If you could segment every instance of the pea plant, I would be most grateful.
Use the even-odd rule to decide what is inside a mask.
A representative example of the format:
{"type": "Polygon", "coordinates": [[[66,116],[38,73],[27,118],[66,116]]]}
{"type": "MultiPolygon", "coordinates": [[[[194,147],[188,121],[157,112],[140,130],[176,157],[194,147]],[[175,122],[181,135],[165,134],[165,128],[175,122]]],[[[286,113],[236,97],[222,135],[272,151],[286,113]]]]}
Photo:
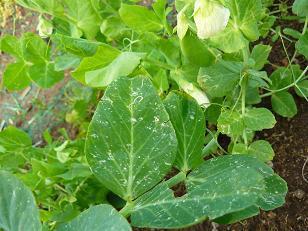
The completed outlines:
{"type": "MultiPolygon", "coordinates": [[[[303,30],[295,34],[296,51],[286,67],[278,67],[270,77],[264,69],[272,47],[257,42],[274,31],[284,45],[285,34],[272,28],[277,18],[269,11],[274,1],[262,0],[178,0],[174,1],[156,0],[149,6],[142,5],[135,0],[16,0],[17,4],[39,13],[38,34],[26,33],[20,36],[4,35],[0,41],[0,50],[14,57],[14,62],[6,66],[3,76],[3,86],[10,91],[20,91],[33,84],[43,88],[50,88],[64,78],[64,73],[70,73],[73,79],[103,95],[88,125],[88,133],[73,141],[67,137],[65,142],[54,141],[47,130],[44,134],[46,147],[35,147],[26,133],[14,127],[6,127],[0,135],[0,227],[6,231],[21,230],[25,231],[54,230],[61,231],[132,230],[131,227],[176,229],[190,226],[208,219],[220,224],[230,224],[256,215],[262,210],[269,211],[283,205],[287,191],[287,183],[267,165],[274,158],[274,152],[269,141],[255,139],[255,133],[267,129],[273,128],[276,122],[275,115],[269,110],[258,105],[264,97],[271,97],[272,110],[281,116],[292,118],[297,112],[295,101],[288,89],[293,88],[298,96],[308,98],[307,66],[304,70],[294,62],[297,57],[307,58],[308,30],[308,2],[304,0],[295,0],[292,10],[298,20],[304,23],[303,30]],[[227,149],[218,142],[221,135],[227,136],[230,140],[227,149]],[[180,185],[185,189],[180,197],[173,192],[180,185]]],[[[87,96],[84,106],[97,99],[87,96]]]]}

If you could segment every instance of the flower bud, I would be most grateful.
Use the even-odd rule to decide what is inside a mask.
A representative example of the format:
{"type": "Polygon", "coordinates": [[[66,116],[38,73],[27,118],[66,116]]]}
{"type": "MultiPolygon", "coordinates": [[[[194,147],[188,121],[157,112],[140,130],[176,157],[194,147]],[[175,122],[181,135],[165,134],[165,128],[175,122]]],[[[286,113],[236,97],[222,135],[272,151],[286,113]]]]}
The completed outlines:
{"type": "Polygon", "coordinates": [[[227,26],[229,18],[230,18],[230,13],[229,9],[226,8],[218,3],[213,1],[214,0],[196,0],[194,8],[194,19],[197,29],[197,33],[198,37],[202,39],[206,39],[214,36],[218,33],[222,31],[227,26]]]}

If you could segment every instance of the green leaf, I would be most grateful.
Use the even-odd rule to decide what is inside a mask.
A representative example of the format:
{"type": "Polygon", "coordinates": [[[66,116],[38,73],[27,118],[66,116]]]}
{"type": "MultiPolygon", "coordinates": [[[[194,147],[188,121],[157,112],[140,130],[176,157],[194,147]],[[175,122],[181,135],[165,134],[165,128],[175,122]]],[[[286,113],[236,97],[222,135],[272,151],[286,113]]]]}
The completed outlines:
{"type": "Polygon", "coordinates": [[[60,71],[60,72],[55,71],[55,67],[53,63],[44,64],[40,63],[42,64],[36,64],[32,65],[29,69],[29,75],[32,80],[40,87],[45,88],[49,88],[55,84],[60,81],[64,78],[64,72],[60,71]]]}
{"type": "Polygon", "coordinates": [[[1,132],[0,133],[0,145],[4,147],[6,150],[7,151],[15,151],[19,149],[22,149],[33,146],[32,145],[32,141],[28,134],[23,131],[12,126],[10,126],[6,128],[1,132]]]}
{"type": "Polygon", "coordinates": [[[258,39],[260,35],[258,28],[258,23],[262,14],[262,6],[260,0],[253,1],[241,0],[225,0],[224,2],[226,7],[231,11],[231,18],[225,30],[216,36],[211,38],[211,42],[217,47],[227,53],[231,53],[236,52],[245,47],[248,41],[254,41],[258,39]]]}
{"type": "Polygon", "coordinates": [[[192,65],[196,65],[201,67],[205,67],[209,66],[215,62],[216,58],[212,49],[205,43],[198,39],[196,35],[194,35],[191,31],[187,32],[185,37],[180,41],[181,49],[182,52],[186,62],[192,65]]]}
{"type": "Polygon", "coordinates": [[[274,151],[271,146],[271,144],[267,141],[263,140],[260,140],[256,141],[251,144],[250,145],[248,149],[248,154],[254,155],[257,158],[262,161],[266,162],[272,160],[273,160],[274,155],[274,151]]]}
{"type": "MultiPolygon", "coordinates": [[[[155,228],[182,228],[200,222],[208,217],[210,219],[214,219],[230,213],[238,212],[253,207],[277,207],[281,205],[278,201],[282,201],[286,194],[286,184],[280,177],[275,177],[282,187],[277,194],[273,188],[267,188],[267,179],[275,176],[271,168],[254,158],[246,155],[232,155],[215,158],[205,162],[197,169],[189,174],[187,180],[187,185],[188,193],[180,198],[174,198],[172,190],[168,189],[166,182],[161,184],[146,194],[136,200],[136,205],[131,216],[131,221],[133,226],[155,228]],[[266,205],[262,204],[266,201],[266,205]]],[[[250,213],[245,217],[255,214],[250,213]]]]}
{"type": "Polygon", "coordinates": [[[69,69],[73,69],[77,67],[80,63],[80,58],[74,55],[69,54],[66,54],[59,56],[55,58],[55,71],[63,71],[69,69]]]}
{"type": "Polygon", "coordinates": [[[237,52],[245,47],[248,41],[246,39],[243,35],[241,31],[239,30],[234,22],[230,21],[229,22],[227,26],[222,32],[211,38],[210,39],[210,40],[214,47],[216,47],[226,53],[232,53],[237,52]]]}
{"type": "Polygon", "coordinates": [[[271,50],[271,46],[267,45],[265,45],[259,44],[254,47],[251,53],[251,58],[254,59],[255,63],[254,67],[255,67],[256,70],[261,70],[267,62],[269,54],[270,54],[271,50]]]}
{"type": "Polygon", "coordinates": [[[141,6],[135,5],[122,4],[120,9],[119,12],[120,16],[126,25],[131,28],[138,31],[144,31],[155,32],[159,31],[164,28],[158,16],[152,11],[151,11],[145,7],[141,6]]]}
{"type": "Polygon", "coordinates": [[[28,66],[23,62],[17,62],[19,63],[8,64],[3,74],[3,83],[5,87],[9,90],[14,91],[22,90],[31,84],[31,82],[29,78],[28,70],[28,66]]]}
{"type": "MultiPolygon", "coordinates": [[[[296,44],[296,48],[300,54],[304,55],[307,60],[308,58],[308,31],[303,35],[302,35],[296,44]]],[[[307,4],[308,6],[308,3],[307,4]]]]}
{"type": "Polygon", "coordinates": [[[282,67],[277,68],[272,74],[270,77],[272,83],[270,87],[272,90],[276,90],[287,87],[288,86],[293,83],[293,72],[295,76],[294,77],[295,79],[300,76],[301,72],[302,72],[299,66],[297,65],[292,65],[290,68],[282,67]]]}
{"type": "Polygon", "coordinates": [[[84,57],[93,56],[96,52],[98,46],[102,45],[102,43],[94,41],[86,40],[87,39],[72,38],[72,37],[59,34],[56,34],[51,37],[52,39],[57,45],[62,50],[75,55],[77,56],[84,57]]]}
{"type": "Polygon", "coordinates": [[[292,118],[293,117],[297,114],[297,107],[295,101],[293,97],[289,92],[285,91],[281,91],[281,92],[274,93],[271,98],[272,107],[275,112],[280,115],[284,117],[292,118]]]}
{"type": "Polygon", "coordinates": [[[17,37],[10,35],[3,35],[0,41],[0,50],[11,55],[15,57],[15,58],[22,59],[23,55],[21,44],[17,37]]]}
{"type": "Polygon", "coordinates": [[[306,17],[306,16],[308,13],[308,1],[306,0],[295,0],[293,4],[292,9],[293,13],[297,15],[302,17],[306,17]]]}
{"type": "Polygon", "coordinates": [[[235,85],[239,82],[240,78],[240,73],[242,68],[242,64],[237,62],[225,61],[221,60],[220,62],[211,66],[202,68],[200,69],[198,77],[198,82],[203,89],[209,94],[213,97],[221,97],[226,95],[235,88],[235,85]]]}
{"type": "Polygon", "coordinates": [[[77,69],[72,72],[73,77],[79,81],[84,84],[86,84],[85,80],[85,76],[86,72],[100,69],[108,65],[109,64],[117,57],[121,54],[121,52],[115,48],[112,47],[106,44],[103,44],[98,47],[96,52],[93,56],[87,57],[84,58],[77,69]]]}
{"type": "Polygon", "coordinates": [[[4,171],[0,171],[0,227],[7,231],[39,231],[42,229],[39,217],[39,213],[35,203],[35,200],[30,190],[17,178],[13,175],[9,173],[4,171]]]}
{"type": "Polygon", "coordinates": [[[42,38],[35,34],[31,33],[24,33],[21,39],[23,50],[24,59],[30,62],[35,63],[43,64],[48,60],[49,60],[50,53],[50,49],[42,38]]]}
{"type": "Polygon", "coordinates": [[[95,8],[94,7],[93,0],[64,0],[64,2],[66,6],[66,13],[70,18],[74,20],[74,25],[75,23],[77,27],[84,32],[85,37],[90,40],[95,38],[95,37],[98,31],[99,33],[100,22],[101,18],[100,17],[97,13],[95,8]]]}
{"type": "Polygon", "coordinates": [[[222,112],[218,119],[218,121],[217,125],[220,132],[227,135],[232,136],[242,135],[243,132],[245,127],[244,126],[244,121],[240,113],[236,111],[226,110],[222,112]]]}
{"type": "Polygon", "coordinates": [[[263,210],[268,211],[276,208],[282,206],[285,202],[285,197],[288,189],[287,187],[287,183],[283,180],[278,176],[278,175],[274,174],[273,175],[265,178],[265,184],[266,186],[265,191],[260,198],[258,202],[258,204],[263,210]]]}
{"type": "Polygon", "coordinates": [[[107,188],[126,200],[132,200],[147,191],[160,181],[165,174],[169,171],[174,160],[177,147],[177,143],[176,136],[171,123],[162,103],[154,88],[148,79],[141,77],[134,78],[120,78],[112,82],[107,89],[100,103],[90,124],[86,144],[86,150],[87,158],[93,172],[107,188]]]}
{"type": "Polygon", "coordinates": [[[100,69],[95,70],[86,72],[85,75],[85,81],[88,86],[93,87],[100,87],[102,88],[107,86],[114,80],[119,77],[123,76],[127,76],[133,72],[140,63],[141,59],[143,55],[139,53],[129,52],[123,52],[117,57],[107,66],[100,69]]]}
{"type": "Polygon", "coordinates": [[[219,224],[230,224],[246,219],[254,216],[259,214],[259,208],[256,206],[253,206],[249,207],[240,211],[228,214],[224,216],[218,218],[213,221],[219,224]]]}
{"type": "Polygon", "coordinates": [[[297,88],[296,86],[295,90],[298,96],[299,95],[301,97],[308,97],[308,80],[304,80],[302,81],[298,83],[297,84],[297,88]]]}
{"type": "Polygon", "coordinates": [[[268,129],[273,128],[276,122],[274,115],[273,116],[272,112],[265,108],[252,108],[247,111],[244,116],[244,122],[246,127],[254,131],[261,131],[264,129],[268,129]]]}
{"type": "Polygon", "coordinates": [[[123,231],[130,231],[132,230],[129,224],[124,217],[123,217],[110,205],[105,204],[103,205],[98,205],[91,207],[87,210],[83,212],[76,218],[69,223],[60,225],[55,231],[103,231],[101,230],[108,231],[112,231],[116,230],[123,231]]]}
{"type": "Polygon", "coordinates": [[[196,101],[192,98],[187,95],[179,93],[173,92],[168,95],[168,96],[164,102],[166,110],[169,114],[169,116],[176,133],[178,141],[178,149],[175,164],[180,171],[187,172],[201,163],[202,163],[202,149],[204,145],[205,125],[205,120],[203,111],[196,101]]]}

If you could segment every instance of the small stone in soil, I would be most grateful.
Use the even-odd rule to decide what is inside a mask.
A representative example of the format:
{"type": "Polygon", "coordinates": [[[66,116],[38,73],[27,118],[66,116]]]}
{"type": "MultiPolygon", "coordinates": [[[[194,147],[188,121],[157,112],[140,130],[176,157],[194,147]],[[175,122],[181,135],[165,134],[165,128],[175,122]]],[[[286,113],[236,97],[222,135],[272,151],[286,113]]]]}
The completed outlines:
{"type": "Polygon", "coordinates": [[[300,189],[298,189],[293,193],[295,197],[301,200],[302,199],[305,197],[305,192],[302,190],[300,189]]]}

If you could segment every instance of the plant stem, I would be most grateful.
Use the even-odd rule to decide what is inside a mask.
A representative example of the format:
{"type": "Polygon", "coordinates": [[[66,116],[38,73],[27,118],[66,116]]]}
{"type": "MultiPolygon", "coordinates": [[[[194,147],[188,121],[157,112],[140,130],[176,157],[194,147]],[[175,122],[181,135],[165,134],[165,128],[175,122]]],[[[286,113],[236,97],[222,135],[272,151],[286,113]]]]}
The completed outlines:
{"type": "Polygon", "coordinates": [[[289,89],[291,87],[295,86],[298,82],[302,80],[308,70],[308,67],[306,67],[304,71],[302,73],[298,78],[298,79],[291,84],[287,86],[280,89],[274,90],[270,90],[268,89],[270,92],[263,94],[260,96],[262,98],[270,96],[275,93],[289,89]]]}
{"type": "Polygon", "coordinates": [[[186,173],[182,172],[179,172],[179,173],[171,178],[165,182],[168,186],[170,188],[185,180],[186,178],[186,173]]]}
{"type": "Polygon", "coordinates": [[[203,148],[202,153],[202,158],[203,158],[209,155],[210,153],[211,155],[212,150],[217,147],[217,142],[215,137],[213,137],[211,141],[203,148]]]}
{"type": "Polygon", "coordinates": [[[132,202],[127,202],[126,204],[119,212],[122,216],[126,218],[129,217],[133,210],[135,206],[136,205],[132,202]]]}

